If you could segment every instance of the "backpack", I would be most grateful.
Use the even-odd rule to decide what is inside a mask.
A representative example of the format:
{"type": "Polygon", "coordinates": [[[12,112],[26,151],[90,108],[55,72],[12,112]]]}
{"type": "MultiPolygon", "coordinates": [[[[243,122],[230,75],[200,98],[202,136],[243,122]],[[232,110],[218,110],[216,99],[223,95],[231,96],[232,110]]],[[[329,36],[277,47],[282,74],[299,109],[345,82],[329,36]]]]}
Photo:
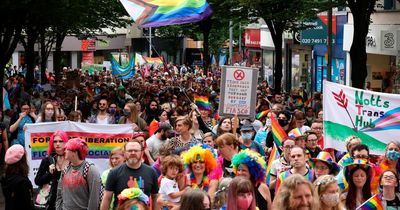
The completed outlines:
{"type": "MultiPolygon", "coordinates": [[[[83,171],[83,176],[86,181],[87,184],[88,182],[87,178],[88,176],[89,170],[91,165],[95,165],[92,163],[88,163],[90,162],[85,161],[85,163],[83,171]]],[[[100,181],[99,203],[98,209],[100,209],[100,206],[104,195],[105,189],[105,188],[100,178],[99,183],[100,181]]],[[[69,165],[63,170],[62,175],[62,176],[70,169],[71,165],[69,165]]],[[[87,187],[89,187],[88,185],[87,187]]]]}

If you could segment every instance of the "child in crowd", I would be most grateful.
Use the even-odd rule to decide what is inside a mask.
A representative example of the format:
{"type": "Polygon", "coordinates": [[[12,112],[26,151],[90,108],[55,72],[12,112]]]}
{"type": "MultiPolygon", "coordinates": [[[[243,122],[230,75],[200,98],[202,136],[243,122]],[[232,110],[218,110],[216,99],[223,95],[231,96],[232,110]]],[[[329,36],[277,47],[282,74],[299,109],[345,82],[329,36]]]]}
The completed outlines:
{"type": "Polygon", "coordinates": [[[163,209],[168,209],[168,207],[172,207],[178,205],[181,197],[187,189],[180,191],[177,180],[178,174],[183,173],[183,165],[179,156],[175,155],[169,155],[163,160],[161,170],[163,175],[160,186],[159,193],[163,201],[163,209]]]}

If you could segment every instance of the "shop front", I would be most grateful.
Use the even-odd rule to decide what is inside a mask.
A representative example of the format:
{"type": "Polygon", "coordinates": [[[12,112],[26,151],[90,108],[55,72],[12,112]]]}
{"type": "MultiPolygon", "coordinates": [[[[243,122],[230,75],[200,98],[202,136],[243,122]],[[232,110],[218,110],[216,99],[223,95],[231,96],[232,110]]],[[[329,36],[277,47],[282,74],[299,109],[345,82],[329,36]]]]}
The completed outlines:
{"type": "MultiPolygon", "coordinates": [[[[400,25],[381,25],[376,24],[374,25],[370,25],[369,32],[366,39],[367,65],[368,75],[366,79],[366,88],[376,91],[391,93],[400,93],[400,45],[400,25]]],[[[347,25],[346,23],[345,28],[344,50],[349,54],[350,49],[353,37],[353,25],[347,25]]]]}

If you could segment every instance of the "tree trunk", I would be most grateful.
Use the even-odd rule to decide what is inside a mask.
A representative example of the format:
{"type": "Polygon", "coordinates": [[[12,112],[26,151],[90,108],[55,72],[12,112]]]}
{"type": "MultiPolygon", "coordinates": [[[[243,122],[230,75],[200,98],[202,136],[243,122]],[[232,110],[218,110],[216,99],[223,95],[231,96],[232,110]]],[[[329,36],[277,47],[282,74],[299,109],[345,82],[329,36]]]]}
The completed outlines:
{"type": "Polygon", "coordinates": [[[34,47],[36,42],[39,35],[38,31],[37,30],[30,27],[28,27],[27,30],[27,43],[25,47],[25,59],[27,66],[26,83],[27,85],[26,90],[29,90],[32,86],[34,77],[35,59],[35,51],[34,47]]]}
{"type": "Polygon", "coordinates": [[[40,33],[40,47],[41,45],[40,52],[40,62],[41,80],[41,84],[43,84],[47,83],[47,78],[45,72],[46,74],[47,63],[47,59],[48,57],[46,51],[46,43],[45,39],[46,39],[45,35],[45,31],[43,29],[40,33]]]}
{"type": "Polygon", "coordinates": [[[274,89],[275,93],[279,93],[281,92],[282,84],[282,79],[283,75],[282,70],[283,70],[282,55],[283,54],[282,49],[284,27],[286,23],[282,22],[277,23],[270,20],[266,20],[266,22],[271,33],[271,37],[272,37],[275,48],[275,57],[274,78],[274,89]]]}
{"type": "Polygon", "coordinates": [[[353,28],[354,28],[352,45],[350,49],[351,67],[351,78],[353,87],[363,89],[365,84],[365,80],[368,74],[366,65],[367,61],[366,44],[366,37],[368,33],[370,22],[370,17],[374,9],[375,3],[376,5],[376,0],[364,0],[362,1],[348,0],[348,4],[353,16],[353,28]]]}
{"type": "MultiPolygon", "coordinates": [[[[21,36],[22,27],[6,26],[2,26],[1,30],[3,33],[1,37],[0,48],[0,87],[4,86],[3,80],[6,66],[12,56],[12,54],[16,48],[21,36]]],[[[4,99],[2,88],[0,88],[0,100],[1,110],[4,111],[3,108],[3,97],[4,99]]]]}
{"type": "Polygon", "coordinates": [[[205,20],[200,22],[200,27],[202,31],[203,35],[203,55],[204,65],[203,63],[204,72],[207,76],[208,70],[208,68],[210,64],[209,47],[209,37],[212,26],[212,22],[211,18],[209,18],[205,20]]]}
{"type": "Polygon", "coordinates": [[[53,65],[55,76],[55,81],[57,85],[61,80],[60,68],[61,62],[61,52],[62,44],[66,35],[65,33],[57,33],[56,36],[56,44],[54,53],[53,58],[53,65]]]}

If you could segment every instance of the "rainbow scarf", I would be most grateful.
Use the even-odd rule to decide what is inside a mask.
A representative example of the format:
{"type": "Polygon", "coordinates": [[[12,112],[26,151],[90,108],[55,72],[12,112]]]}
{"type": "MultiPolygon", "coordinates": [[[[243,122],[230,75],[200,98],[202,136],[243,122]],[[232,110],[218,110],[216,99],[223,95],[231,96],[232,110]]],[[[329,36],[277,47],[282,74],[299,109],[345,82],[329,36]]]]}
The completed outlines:
{"type": "Polygon", "coordinates": [[[358,207],[357,206],[356,210],[383,210],[383,207],[381,195],[377,194],[376,194],[369,199],[358,207]]]}
{"type": "Polygon", "coordinates": [[[273,145],[270,155],[269,156],[269,157],[267,165],[266,174],[266,183],[269,187],[270,186],[271,176],[272,162],[275,160],[280,158],[280,155],[278,150],[274,142],[273,145]]]}
{"type": "Polygon", "coordinates": [[[286,132],[283,129],[279,124],[276,118],[275,118],[272,114],[270,118],[271,120],[271,124],[272,132],[276,146],[280,147],[282,146],[282,142],[287,136],[286,132]]]}
{"type": "Polygon", "coordinates": [[[209,101],[207,96],[194,96],[194,102],[200,110],[211,110],[211,105],[209,101]]]}
{"type": "Polygon", "coordinates": [[[261,119],[265,117],[266,117],[270,110],[266,110],[262,111],[256,114],[256,119],[261,119]]]}
{"type": "Polygon", "coordinates": [[[189,23],[202,21],[212,15],[212,11],[209,5],[206,0],[120,0],[123,5],[125,9],[138,26],[142,28],[151,27],[156,27],[189,23]]]}
{"type": "Polygon", "coordinates": [[[203,175],[202,180],[203,181],[199,184],[198,185],[195,177],[194,174],[195,173],[191,173],[190,175],[191,183],[190,183],[192,188],[195,189],[200,189],[204,191],[204,192],[208,192],[209,184],[209,180],[207,176],[205,175],[203,175]],[[202,186],[199,186],[200,185],[202,186]]]}

